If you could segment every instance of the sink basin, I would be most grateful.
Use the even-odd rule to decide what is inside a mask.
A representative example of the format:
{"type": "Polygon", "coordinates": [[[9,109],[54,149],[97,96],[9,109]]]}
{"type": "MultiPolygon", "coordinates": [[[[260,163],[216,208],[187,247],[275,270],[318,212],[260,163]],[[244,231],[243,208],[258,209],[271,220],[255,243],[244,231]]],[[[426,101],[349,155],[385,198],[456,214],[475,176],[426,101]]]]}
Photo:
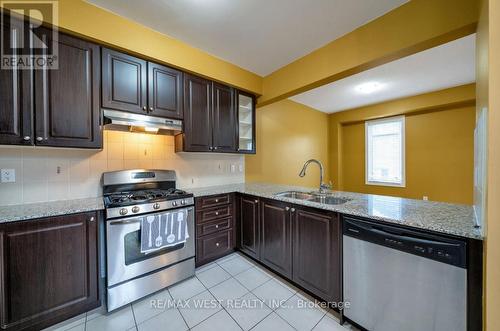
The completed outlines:
{"type": "Polygon", "coordinates": [[[277,197],[282,197],[296,199],[303,200],[307,200],[311,199],[315,197],[314,195],[309,193],[296,191],[285,191],[287,192],[282,192],[275,195],[277,197]]]}
{"type": "Polygon", "coordinates": [[[333,205],[337,205],[345,203],[351,199],[342,198],[329,195],[319,195],[318,193],[314,192],[309,193],[305,192],[295,191],[285,191],[287,192],[282,192],[275,195],[277,197],[282,197],[308,201],[320,203],[333,205]]]}
{"type": "Polygon", "coordinates": [[[309,201],[326,204],[332,205],[336,205],[343,204],[349,201],[351,199],[347,199],[338,197],[331,196],[325,195],[327,196],[316,196],[310,199],[306,199],[309,201]]]}

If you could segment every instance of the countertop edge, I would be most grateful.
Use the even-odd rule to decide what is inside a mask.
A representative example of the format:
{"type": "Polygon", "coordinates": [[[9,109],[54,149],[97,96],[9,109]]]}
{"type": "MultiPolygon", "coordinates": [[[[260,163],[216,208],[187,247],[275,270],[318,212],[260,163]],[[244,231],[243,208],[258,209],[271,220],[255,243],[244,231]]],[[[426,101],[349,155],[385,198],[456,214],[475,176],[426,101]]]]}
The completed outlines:
{"type": "Polygon", "coordinates": [[[94,198],[89,198],[66,200],[51,201],[47,202],[18,205],[14,205],[0,206],[0,225],[16,222],[34,220],[42,218],[52,217],[75,214],[96,211],[104,210],[104,203],[102,197],[98,197],[94,198]]]}
{"type": "MultiPolygon", "coordinates": [[[[236,193],[256,196],[262,198],[275,200],[327,211],[337,212],[346,215],[364,218],[382,222],[386,224],[399,226],[428,231],[438,234],[447,235],[458,237],[483,241],[485,236],[476,232],[452,230],[432,225],[424,225],[413,223],[410,224],[403,220],[372,215],[361,212],[348,212],[341,207],[343,205],[327,205],[319,203],[296,199],[281,197],[277,197],[273,194],[264,193],[253,190],[248,190],[244,188],[238,188],[237,185],[249,185],[247,184],[233,184],[234,188],[229,187],[231,184],[226,188],[222,186],[209,187],[194,189],[193,195],[197,198],[213,195],[236,193]]],[[[299,187],[291,186],[290,187],[297,190],[312,191],[310,189],[299,187]]],[[[433,202],[445,206],[453,206],[454,204],[447,203],[433,202]]],[[[343,192],[347,194],[352,192],[343,192]]],[[[271,184],[263,184],[266,185],[273,185],[271,184]]],[[[276,186],[281,186],[277,184],[276,186]]]]}
{"type": "MultiPolygon", "coordinates": [[[[336,212],[346,215],[364,218],[405,227],[430,231],[434,233],[478,240],[484,240],[485,236],[480,229],[471,229],[466,218],[462,229],[457,224],[457,229],[449,228],[438,222],[432,224],[427,220],[425,225],[415,221],[386,217],[367,213],[359,206],[346,204],[342,205],[328,205],[315,202],[275,196],[277,192],[288,189],[295,190],[311,191],[311,188],[262,183],[241,183],[199,188],[185,189],[192,192],[195,198],[213,195],[236,193],[252,195],[262,198],[275,200],[327,211],[336,212]]],[[[104,210],[104,203],[102,197],[88,198],[17,205],[0,206],[0,225],[21,221],[34,220],[42,218],[104,210]]],[[[339,194],[352,195],[354,202],[367,203],[362,199],[371,195],[349,192],[333,191],[339,194]]],[[[444,203],[434,203],[437,207],[458,208],[473,208],[469,206],[444,203]]],[[[402,199],[403,203],[414,204],[424,203],[416,200],[402,199]]],[[[400,198],[385,197],[389,199],[398,199],[400,198]]]]}

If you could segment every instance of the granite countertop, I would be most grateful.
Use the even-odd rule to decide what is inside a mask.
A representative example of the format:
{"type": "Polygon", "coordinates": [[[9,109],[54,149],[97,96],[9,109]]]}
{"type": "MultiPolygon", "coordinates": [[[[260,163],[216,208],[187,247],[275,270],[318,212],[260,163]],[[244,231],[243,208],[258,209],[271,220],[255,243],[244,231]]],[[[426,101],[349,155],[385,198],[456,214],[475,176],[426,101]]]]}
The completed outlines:
{"type": "Polygon", "coordinates": [[[366,194],[337,191],[330,192],[335,196],[350,199],[346,203],[337,205],[329,205],[320,203],[274,196],[278,193],[292,190],[310,192],[312,188],[259,183],[248,183],[217,186],[188,190],[198,197],[209,195],[236,192],[293,203],[355,216],[359,216],[390,223],[428,230],[441,233],[481,240],[483,239],[483,233],[481,228],[475,228],[475,214],[472,206],[468,205],[445,203],[366,194]]]}
{"type": "MultiPolygon", "coordinates": [[[[472,206],[466,205],[407,199],[394,197],[337,191],[330,192],[334,196],[349,199],[345,204],[331,205],[308,201],[275,196],[277,193],[294,190],[308,192],[313,189],[304,187],[259,183],[243,183],[199,188],[185,189],[198,197],[226,193],[238,192],[287,202],[341,213],[354,216],[359,216],[391,223],[457,236],[482,240],[484,236],[481,228],[475,228],[475,214],[472,206]]],[[[102,197],[38,203],[4,206],[0,206],[0,223],[26,220],[54,216],[99,210],[105,209],[102,197]]]]}
{"type": "Polygon", "coordinates": [[[34,219],[39,218],[70,214],[93,211],[104,209],[103,197],[97,197],[95,198],[90,198],[69,200],[53,201],[49,202],[25,204],[4,206],[0,206],[0,224],[10,222],[34,219]]]}

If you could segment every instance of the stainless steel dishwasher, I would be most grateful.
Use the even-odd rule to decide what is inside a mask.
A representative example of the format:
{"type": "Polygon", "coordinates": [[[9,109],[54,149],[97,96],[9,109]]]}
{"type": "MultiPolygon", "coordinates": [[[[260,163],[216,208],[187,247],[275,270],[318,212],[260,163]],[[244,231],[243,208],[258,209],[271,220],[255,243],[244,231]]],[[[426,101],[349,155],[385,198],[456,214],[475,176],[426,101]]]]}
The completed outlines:
{"type": "Polygon", "coordinates": [[[410,230],[345,217],[343,225],[343,286],[344,302],[350,303],[350,307],[344,310],[344,316],[370,331],[465,331],[467,324],[466,318],[467,294],[466,243],[462,241],[410,230]]]}

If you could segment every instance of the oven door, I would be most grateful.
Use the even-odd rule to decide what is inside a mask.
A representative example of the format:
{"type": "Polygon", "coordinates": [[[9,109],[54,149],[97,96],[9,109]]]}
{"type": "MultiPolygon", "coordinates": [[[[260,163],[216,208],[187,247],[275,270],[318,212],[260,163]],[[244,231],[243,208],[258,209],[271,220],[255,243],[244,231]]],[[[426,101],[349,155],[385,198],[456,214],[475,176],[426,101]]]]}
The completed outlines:
{"type": "MultiPolygon", "coordinates": [[[[140,216],[113,220],[108,220],[106,225],[107,251],[107,283],[109,287],[156,270],[164,268],[170,265],[195,256],[194,207],[186,207],[188,208],[176,209],[175,211],[183,210],[187,211],[187,218],[188,232],[190,236],[185,243],[170,247],[154,252],[146,254],[140,252],[140,226],[141,228],[140,216]]],[[[162,212],[153,214],[163,214],[169,212],[162,212]]]]}

